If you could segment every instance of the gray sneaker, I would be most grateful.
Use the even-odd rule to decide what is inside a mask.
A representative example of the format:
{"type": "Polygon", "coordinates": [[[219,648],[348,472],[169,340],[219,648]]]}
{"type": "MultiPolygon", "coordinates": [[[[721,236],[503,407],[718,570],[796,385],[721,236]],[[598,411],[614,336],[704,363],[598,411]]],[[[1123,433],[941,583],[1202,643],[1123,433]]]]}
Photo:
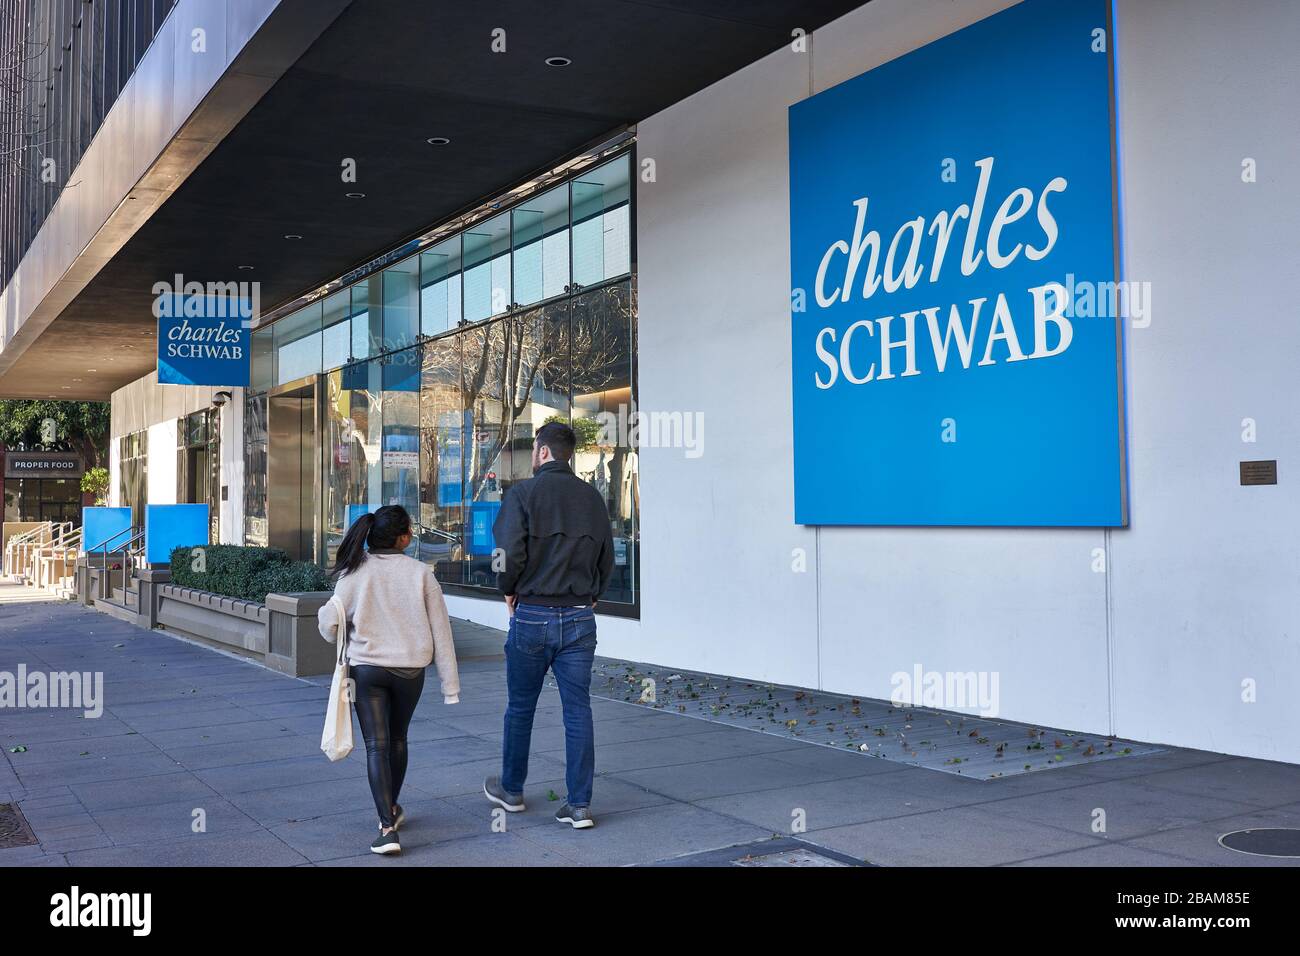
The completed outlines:
{"type": "Polygon", "coordinates": [[[526,809],[523,799],[522,794],[510,793],[501,786],[500,778],[496,776],[491,776],[485,779],[483,786],[483,792],[488,799],[510,812],[521,812],[526,809]]]}
{"type": "Polygon", "coordinates": [[[386,834],[381,833],[371,844],[371,852],[382,855],[401,854],[401,848],[398,835],[396,830],[391,830],[386,834]]]}
{"type": "Polygon", "coordinates": [[[582,829],[594,826],[594,819],[587,807],[574,808],[565,803],[555,815],[557,822],[570,824],[575,829],[582,829]]]}

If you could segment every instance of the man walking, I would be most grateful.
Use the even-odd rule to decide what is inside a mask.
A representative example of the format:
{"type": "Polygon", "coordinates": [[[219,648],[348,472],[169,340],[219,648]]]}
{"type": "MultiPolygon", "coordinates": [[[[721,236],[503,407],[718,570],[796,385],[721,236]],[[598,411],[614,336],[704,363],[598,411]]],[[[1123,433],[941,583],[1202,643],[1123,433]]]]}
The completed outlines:
{"type": "Polygon", "coordinates": [[[594,739],[589,693],[596,642],[595,604],[608,582],[613,566],[613,543],[607,506],[597,490],[574,475],[568,464],[577,445],[573,429],[555,421],[539,428],[532,448],[533,477],[509,488],[493,528],[497,547],[505,552],[505,568],[497,581],[511,615],[506,647],[508,702],[504,720],[503,774],[485,779],[484,794],[511,813],[525,810],[523,796],[536,703],[548,668],[554,674],[561,699],[565,731],[567,801],[556,814],[556,820],[579,829],[595,825],[589,809],[594,777],[594,739]]]}

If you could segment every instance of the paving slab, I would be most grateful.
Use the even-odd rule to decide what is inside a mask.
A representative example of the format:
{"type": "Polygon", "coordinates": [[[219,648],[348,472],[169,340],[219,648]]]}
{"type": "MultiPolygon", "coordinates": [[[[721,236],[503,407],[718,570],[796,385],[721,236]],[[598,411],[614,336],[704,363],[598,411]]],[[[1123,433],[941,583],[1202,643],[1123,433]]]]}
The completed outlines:
{"type": "Polygon", "coordinates": [[[672,803],[630,811],[602,815],[593,828],[577,831],[568,826],[536,827],[522,832],[526,838],[584,865],[617,866],[650,863],[706,849],[715,849],[770,837],[773,833],[702,808],[680,803],[672,803]]]}
{"type": "Polygon", "coordinates": [[[839,778],[822,782],[804,780],[775,788],[737,793],[695,801],[700,806],[771,831],[795,835],[807,834],[815,843],[818,830],[896,817],[902,817],[945,808],[942,802],[879,786],[875,777],[860,776],[847,779],[839,778]]]}
{"type": "Polygon", "coordinates": [[[132,778],[75,785],[70,788],[82,805],[92,812],[128,807],[145,808],[176,801],[210,799],[215,796],[215,791],[187,771],[146,777],[132,778]]]}
{"type": "MultiPolygon", "coordinates": [[[[408,811],[404,856],[391,860],[366,852],[375,824],[358,726],[354,754],[333,765],[318,750],[329,676],[299,680],[159,632],[146,631],[77,607],[55,604],[9,607],[0,622],[0,667],[103,671],[107,713],[90,721],[71,711],[7,712],[0,721],[0,799],[18,801],[41,845],[0,852],[0,865],[500,865],[734,865],[738,854],[780,865],[810,865],[818,849],[880,864],[1095,866],[1280,865],[1278,861],[1250,862],[1216,843],[1225,830],[1300,823],[1300,767],[1150,745],[1126,756],[1085,757],[1087,736],[891,705],[881,702],[660,668],[657,705],[638,704],[640,665],[600,658],[610,680],[593,703],[597,743],[596,828],[577,832],[552,820],[564,792],[564,735],[559,695],[549,679],[539,699],[524,813],[504,816],[505,832],[493,832],[493,807],[480,795],[484,776],[499,773],[506,682],[499,652],[462,658],[462,703],[446,707],[431,672],[409,735],[411,759],[401,800],[408,811]],[[1022,734],[1033,772],[1004,773],[989,754],[1014,731],[1022,734]],[[789,858],[750,851],[801,839],[789,858]],[[1106,810],[1106,833],[1092,832],[1093,809],[1106,810]],[[207,833],[191,832],[196,807],[206,811],[207,833]]],[[[502,633],[455,621],[458,645],[500,648],[502,633]]]]}
{"type": "Polygon", "coordinates": [[[305,858],[268,831],[258,831],[231,835],[219,834],[195,834],[173,841],[73,851],[65,854],[71,866],[107,867],[154,866],[219,866],[223,867],[290,866],[305,862],[305,858]]]}
{"type": "Polygon", "coordinates": [[[1287,859],[1252,855],[1232,850],[1220,845],[1218,840],[1223,834],[1237,830],[1279,827],[1300,828],[1300,813],[1278,810],[1258,810],[1248,813],[1183,827],[1126,841],[1126,845],[1136,848],[1185,856],[1196,860],[1202,864],[1241,867],[1279,866],[1300,867],[1300,859],[1287,859]]]}
{"type": "MultiPolygon", "coordinates": [[[[283,841],[312,862],[325,862],[366,852],[378,832],[376,815],[372,805],[366,808],[347,811],[275,826],[270,829],[283,841]]],[[[402,799],[406,820],[399,834],[403,855],[409,855],[419,848],[462,838],[491,833],[491,818],[487,813],[478,818],[442,799],[402,799]]]]}
{"type": "Polygon", "coordinates": [[[320,866],[435,866],[458,867],[554,867],[575,866],[577,862],[551,849],[530,841],[515,833],[505,832],[470,837],[417,847],[396,857],[382,857],[373,853],[322,862],[320,866]]]}
{"type": "Polygon", "coordinates": [[[1093,835],[1106,839],[1120,840],[1248,813],[1252,808],[1243,802],[1205,795],[1156,788],[1143,782],[1146,778],[1130,778],[974,805],[975,810],[997,816],[1007,816],[1049,825],[1064,830],[1093,835]]]}
{"type": "Polygon", "coordinates": [[[815,842],[878,865],[887,866],[991,866],[1094,845],[1097,838],[1073,834],[1053,827],[982,813],[966,807],[897,817],[816,831],[815,842]]]}

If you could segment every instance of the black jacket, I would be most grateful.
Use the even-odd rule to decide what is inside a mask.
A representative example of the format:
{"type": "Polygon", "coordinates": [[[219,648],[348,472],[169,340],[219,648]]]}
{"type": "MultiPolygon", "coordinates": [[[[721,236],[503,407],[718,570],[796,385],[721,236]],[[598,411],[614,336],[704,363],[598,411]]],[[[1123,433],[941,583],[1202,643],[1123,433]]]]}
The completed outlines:
{"type": "Polygon", "coordinates": [[[494,524],[495,545],[505,551],[505,570],[499,574],[498,586],[503,595],[517,595],[520,602],[552,606],[574,606],[594,603],[607,586],[614,563],[611,525],[606,504],[597,489],[576,477],[566,464],[553,461],[540,466],[533,477],[510,487],[494,524]]]}

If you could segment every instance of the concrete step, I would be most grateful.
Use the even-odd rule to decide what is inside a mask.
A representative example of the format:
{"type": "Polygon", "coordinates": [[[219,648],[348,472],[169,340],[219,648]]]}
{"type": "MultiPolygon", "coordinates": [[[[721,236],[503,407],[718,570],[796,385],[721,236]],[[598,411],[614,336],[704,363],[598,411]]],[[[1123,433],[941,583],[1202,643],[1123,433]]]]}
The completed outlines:
{"type": "Polygon", "coordinates": [[[137,616],[133,609],[120,607],[120,605],[101,600],[95,603],[95,610],[100,611],[118,619],[134,624],[138,623],[137,616]]]}
{"type": "Polygon", "coordinates": [[[138,611],[139,603],[139,592],[134,590],[128,590],[124,592],[122,588],[118,587],[113,589],[111,599],[114,603],[123,604],[132,611],[138,611]]]}

